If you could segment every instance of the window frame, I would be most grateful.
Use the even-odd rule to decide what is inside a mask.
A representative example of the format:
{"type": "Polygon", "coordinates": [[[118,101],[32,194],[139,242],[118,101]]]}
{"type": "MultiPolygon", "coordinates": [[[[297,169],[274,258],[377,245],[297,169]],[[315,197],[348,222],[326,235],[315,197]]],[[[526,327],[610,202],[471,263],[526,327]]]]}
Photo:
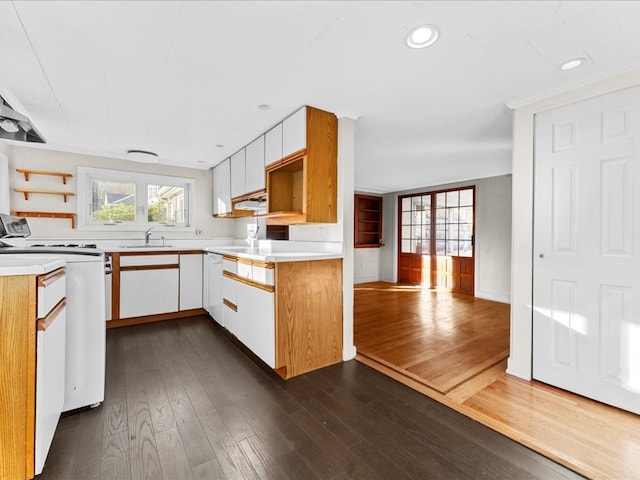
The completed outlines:
{"type": "Polygon", "coordinates": [[[144,231],[151,227],[157,231],[170,231],[191,232],[195,231],[195,179],[191,178],[162,175],[140,172],[136,172],[88,167],[77,167],[77,217],[79,230],[108,231],[144,231]],[[91,184],[94,180],[119,181],[135,184],[136,193],[135,199],[136,222],[117,222],[109,223],[102,221],[92,221],[91,216],[91,184]],[[147,187],[151,184],[156,185],[184,187],[185,219],[185,224],[166,224],[148,221],[147,194],[147,187]]]}

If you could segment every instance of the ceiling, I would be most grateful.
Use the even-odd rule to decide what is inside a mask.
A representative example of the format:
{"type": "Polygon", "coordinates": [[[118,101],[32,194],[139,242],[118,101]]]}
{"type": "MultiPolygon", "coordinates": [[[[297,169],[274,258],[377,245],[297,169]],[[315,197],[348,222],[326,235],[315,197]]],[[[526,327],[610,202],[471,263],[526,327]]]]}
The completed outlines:
{"type": "Polygon", "coordinates": [[[203,168],[214,166],[304,104],[356,117],[356,190],[383,193],[509,173],[511,169],[511,111],[508,106],[640,67],[640,2],[556,1],[443,1],[328,1],[306,2],[284,1],[92,1],[46,2],[0,1],[0,92],[14,108],[27,115],[47,140],[47,148],[121,158],[129,148],[155,151],[164,164],[203,168]],[[404,44],[409,29],[420,24],[436,24],[441,30],[440,40],[429,48],[414,50],[404,44]],[[558,65],[578,56],[587,62],[575,70],[561,72],[558,65]]]}

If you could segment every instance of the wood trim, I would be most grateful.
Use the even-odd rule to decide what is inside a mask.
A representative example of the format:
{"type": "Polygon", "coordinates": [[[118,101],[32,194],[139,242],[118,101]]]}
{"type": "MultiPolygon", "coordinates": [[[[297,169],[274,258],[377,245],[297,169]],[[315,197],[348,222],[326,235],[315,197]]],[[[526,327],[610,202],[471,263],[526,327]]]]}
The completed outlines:
{"type": "Polygon", "coordinates": [[[37,320],[37,331],[46,331],[47,329],[66,307],[66,297],[59,301],[57,305],[43,318],[37,320]]]}
{"type": "Polygon", "coordinates": [[[201,250],[197,250],[193,249],[195,250],[186,250],[178,251],[178,254],[181,255],[202,255],[203,253],[203,251],[201,250]]]}
{"type": "Polygon", "coordinates": [[[251,259],[240,257],[235,257],[238,264],[239,263],[246,264],[248,265],[260,267],[268,269],[274,269],[276,265],[272,262],[266,262],[261,260],[251,259]]]}
{"type": "MultiPolygon", "coordinates": [[[[201,250],[190,249],[186,250],[181,250],[166,248],[159,247],[158,250],[142,250],[132,249],[127,251],[123,251],[113,252],[113,254],[119,253],[122,256],[143,256],[166,255],[196,254],[201,254],[204,252],[201,250]]],[[[148,248],[154,248],[152,246],[148,248]]]]}
{"type": "Polygon", "coordinates": [[[55,270],[44,275],[37,276],[37,286],[45,288],[56,281],[61,277],[65,277],[65,269],[66,268],[62,267],[55,270]]]}
{"type": "Polygon", "coordinates": [[[272,163],[265,168],[265,171],[268,172],[278,169],[287,165],[295,162],[299,160],[303,157],[307,155],[307,148],[303,148],[284,157],[282,159],[272,163]]]}
{"type": "Polygon", "coordinates": [[[237,312],[237,305],[225,298],[223,298],[223,304],[235,312],[237,312]]]}
{"type": "Polygon", "coordinates": [[[275,292],[275,286],[269,285],[239,276],[236,274],[227,271],[223,271],[223,276],[234,280],[239,282],[271,293],[275,292]]]}
{"type": "Polygon", "coordinates": [[[142,265],[122,266],[119,268],[120,272],[126,271],[147,270],[152,270],[175,269],[179,269],[179,264],[159,264],[157,265],[142,265]]]}
{"type": "Polygon", "coordinates": [[[123,327],[168,320],[174,320],[202,315],[209,313],[203,308],[197,308],[183,311],[135,317],[131,317],[123,319],[115,319],[106,322],[107,326],[106,327],[107,329],[123,327]]]}
{"type": "Polygon", "coordinates": [[[71,222],[72,229],[75,229],[76,225],[76,216],[74,213],[58,212],[27,211],[12,211],[12,215],[19,216],[27,217],[44,218],[48,218],[69,219],[71,222]]]}
{"type": "Polygon", "coordinates": [[[223,255],[223,260],[225,260],[233,262],[237,262],[238,258],[238,257],[230,255],[224,254],[223,255]]]}

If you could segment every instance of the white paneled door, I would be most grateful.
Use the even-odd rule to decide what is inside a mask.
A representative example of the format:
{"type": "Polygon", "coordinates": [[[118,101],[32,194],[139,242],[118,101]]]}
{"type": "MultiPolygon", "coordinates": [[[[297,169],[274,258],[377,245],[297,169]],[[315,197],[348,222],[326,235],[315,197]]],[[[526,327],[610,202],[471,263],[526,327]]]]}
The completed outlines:
{"type": "Polygon", "coordinates": [[[533,377],[538,380],[640,414],[640,148],[640,86],[539,114],[536,119],[535,162],[533,362],[533,377]]]}

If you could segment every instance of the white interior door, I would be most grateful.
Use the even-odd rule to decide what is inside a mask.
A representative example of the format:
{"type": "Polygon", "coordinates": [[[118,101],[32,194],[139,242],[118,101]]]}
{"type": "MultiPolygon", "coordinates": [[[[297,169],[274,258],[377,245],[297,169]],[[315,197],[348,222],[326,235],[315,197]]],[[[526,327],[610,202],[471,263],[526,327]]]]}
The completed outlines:
{"type": "Polygon", "coordinates": [[[638,144],[640,133],[640,86],[592,99],[540,114],[536,118],[535,143],[533,377],[538,380],[640,414],[640,162],[638,144]]]}

